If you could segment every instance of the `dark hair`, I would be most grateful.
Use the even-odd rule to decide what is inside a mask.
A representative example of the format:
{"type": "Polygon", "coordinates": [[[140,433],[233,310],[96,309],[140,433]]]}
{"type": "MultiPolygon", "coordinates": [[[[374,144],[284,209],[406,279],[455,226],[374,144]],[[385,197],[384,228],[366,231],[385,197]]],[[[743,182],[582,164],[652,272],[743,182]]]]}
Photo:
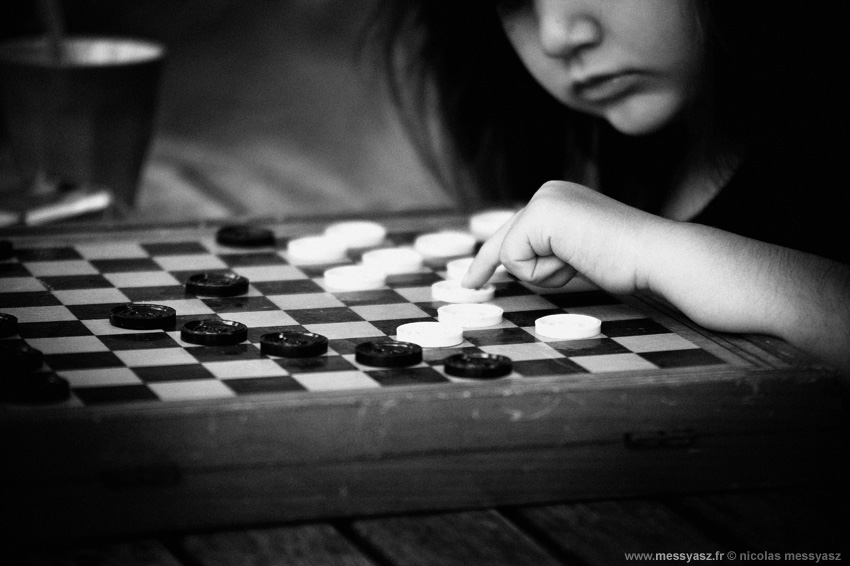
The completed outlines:
{"type": "MultiPolygon", "coordinates": [[[[544,181],[557,178],[587,182],[589,162],[600,163],[600,180],[605,192],[649,210],[663,197],[657,187],[668,187],[673,168],[659,168],[657,163],[676,163],[683,146],[681,125],[668,128],[658,134],[633,138],[619,134],[600,121],[569,110],[543,90],[527,72],[504,35],[493,0],[385,0],[379,4],[374,33],[392,94],[409,133],[425,160],[443,182],[454,187],[461,204],[476,206],[486,199],[489,203],[527,200],[544,181]],[[629,178],[628,190],[620,189],[629,178]]],[[[743,0],[736,2],[695,0],[705,54],[704,76],[696,111],[704,120],[695,143],[708,148],[717,139],[729,140],[744,147],[813,135],[813,124],[824,125],[825,109],[842,105],[840,96],[823,96],[814,104],[811,90],[826,87],[824,73],[842,74],[848,60],[833,45],[838,41],[838,2],[819,3],[802,18],[799,11],[791,12],[772,0],[743,0]]]]}

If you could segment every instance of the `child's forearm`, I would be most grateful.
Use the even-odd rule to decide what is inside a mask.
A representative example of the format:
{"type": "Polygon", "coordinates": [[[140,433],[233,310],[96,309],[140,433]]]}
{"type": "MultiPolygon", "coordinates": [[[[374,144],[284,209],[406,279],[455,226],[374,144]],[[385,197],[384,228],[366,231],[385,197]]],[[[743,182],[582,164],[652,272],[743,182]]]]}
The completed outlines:
{"type": "Polygon", "coordinates": [[[719,331],[764,333],[774,335],[837,366],[850,376],[850,267],[812,255],[753,240],[705,226],[662,220],[647,234],[645,262],[640,270],[638,285],[662,296],[699,324],[719,331]]]}

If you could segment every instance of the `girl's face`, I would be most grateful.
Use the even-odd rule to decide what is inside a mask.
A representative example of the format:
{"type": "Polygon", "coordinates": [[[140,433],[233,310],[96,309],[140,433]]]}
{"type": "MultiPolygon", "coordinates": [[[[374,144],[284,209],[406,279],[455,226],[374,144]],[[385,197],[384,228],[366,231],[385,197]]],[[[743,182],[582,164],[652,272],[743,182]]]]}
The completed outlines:
{"type": "Polygon", "coordinates": [[[702,59],[700,33],[692,0],[501,0],[499,14],[508,39],[531,74],[550,94],[572,109],[604,118],[615,128],[625,134],[638,135],[656,131],[680,116],[692,96],[702,59]]]}

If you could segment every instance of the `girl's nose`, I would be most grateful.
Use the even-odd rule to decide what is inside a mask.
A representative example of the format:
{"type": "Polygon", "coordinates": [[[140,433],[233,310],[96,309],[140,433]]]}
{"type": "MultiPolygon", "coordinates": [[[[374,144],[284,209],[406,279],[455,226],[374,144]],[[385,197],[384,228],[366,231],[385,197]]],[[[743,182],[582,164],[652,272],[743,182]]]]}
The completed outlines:
{"type": "Polygon", "coordinates": [[[545,53],[552,57],[563,57],[572,55],[574,52],[601,42],[603,33],[601,24],[595,16],[587,11],[568,8],[567,3],[544,0],[538,3],[538,16],[540,40],[545,53]]]}

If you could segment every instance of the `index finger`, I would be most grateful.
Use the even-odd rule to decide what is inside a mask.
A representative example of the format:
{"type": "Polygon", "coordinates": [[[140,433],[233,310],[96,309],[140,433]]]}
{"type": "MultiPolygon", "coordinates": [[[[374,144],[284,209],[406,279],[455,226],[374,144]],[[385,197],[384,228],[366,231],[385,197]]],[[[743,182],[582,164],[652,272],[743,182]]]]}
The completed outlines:
{"type": "Polygon", "coordinates": [[[487,282],[501,263],[500,258],[500,252],[505,236],[513,225],[521,211],[515,214],[506,222],[488,239],[483,243],[479,251],[476,255],[461,283],[462,286],[468,288],[479,288],[487,282]]]}

